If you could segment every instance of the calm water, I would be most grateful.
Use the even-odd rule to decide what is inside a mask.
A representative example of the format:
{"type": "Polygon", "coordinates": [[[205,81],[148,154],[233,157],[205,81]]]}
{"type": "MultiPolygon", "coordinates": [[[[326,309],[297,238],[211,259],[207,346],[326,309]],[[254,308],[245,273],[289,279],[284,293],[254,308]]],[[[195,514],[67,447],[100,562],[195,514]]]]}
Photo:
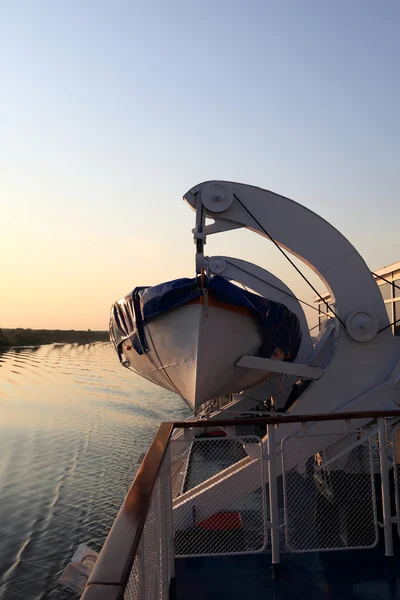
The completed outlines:
{"type": "Polygon", "coordinates": [[[51,345],[34,348],[14,349],[0,353],[0,600],[72,599],[77,596],[59,587],[58,578],[79,543],[86,542],[98,552],[137,470],[137,458],[149,443],[161,421],[188,417],[188,410],[181,399],[167,391],[163,391],[121,367],[113,350],[109,344],[98,343],[87,345],[51,345]]]}

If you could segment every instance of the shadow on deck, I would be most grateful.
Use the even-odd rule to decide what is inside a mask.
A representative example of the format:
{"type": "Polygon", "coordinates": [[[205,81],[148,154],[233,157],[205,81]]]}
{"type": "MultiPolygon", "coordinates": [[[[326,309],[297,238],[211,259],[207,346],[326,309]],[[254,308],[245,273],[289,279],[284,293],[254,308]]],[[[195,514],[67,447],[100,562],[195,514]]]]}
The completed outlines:
{"type": "Polygon", "coordinates": [[[309,553],[299,554],[289,553],[281,555],[281,563],[274,574],[272,570],[270,553],[236,556],[197,558],[184,558],[176,560],[176,600],[258,600],[262,598],[281,600],[296,598],[308,600],[358,599],[375,600],[400,600],[400,546],[397,535],[394,530],[395,557],[385,557],[382,539],[377,547],[371,550],[309,553]]]}

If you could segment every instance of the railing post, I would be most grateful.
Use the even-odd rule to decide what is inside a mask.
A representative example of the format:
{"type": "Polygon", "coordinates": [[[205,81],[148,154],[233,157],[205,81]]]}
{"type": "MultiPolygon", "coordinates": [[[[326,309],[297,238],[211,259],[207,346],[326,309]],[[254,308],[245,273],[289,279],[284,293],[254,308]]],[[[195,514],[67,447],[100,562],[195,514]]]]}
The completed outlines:
{"type": "Polygon", "coordinates": [[[164,532],[165,532],[163,544],[164,563],[167,570],[163,572],[168,586],[167,599],[169,596],[169,588],[171,580],[175,577],[174,533],[172,499],[171,464],[171,454],[170,445],[169,443],[164,456],[161,472],[161,486],[163,503],[162,504],[162,511],[163,509],[162,519],[164,523],[164,532]]]}
{"type": "Polygon", "coordinates": [[[398,437],[400,440],[400,435],[397,435],[400,431],[398,427],[392,432],[393,459],[393,470],[395,493],[395,504],[396,518],[395,516],[398,537],[400,534],[400,509],[399,486],[399,460],[398,458],[400,449],[398,446],[398,437]]]}
{"type": "Polygon", "coordinates": [[[388,471],[388,463],[386,437],[386,419],[382,417],[378,419],[379,448],[380,458],[381,486],[383,514],[384,537],[385,541],[385,556],[393,556],[393,546],[392,523],[391,513],[390,492],[389,476],[388,471]]]}
{"type": "Polygon", "coordinates": [[[137,552],[138,568],[138,600],[145,600],[145,579],[144,556],[144,532],[143,532],[138,548],[137,552]]]}
{"type": "Polygon", "coordinates": [[[268,462],[269,497],[270,507],[271,535],[272,565],[280,564],[279,526],[279,520],[277,496],[276,460],[275,433],[275,425],[267,424],[268,462]]]}

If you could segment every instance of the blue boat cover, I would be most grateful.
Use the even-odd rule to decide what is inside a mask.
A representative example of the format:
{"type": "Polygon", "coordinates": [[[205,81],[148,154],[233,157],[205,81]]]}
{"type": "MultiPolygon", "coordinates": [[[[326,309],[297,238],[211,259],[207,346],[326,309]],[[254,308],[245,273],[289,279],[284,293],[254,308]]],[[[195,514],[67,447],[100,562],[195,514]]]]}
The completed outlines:
{"type": "Polygon", "coordinates": [[[123,299],[112,305],[110,323],[110,338],[121,360],[120,343],[129,337],[139,355],[148,351],[145,334],[144,324],[156,316],[203,296],[205,288],[216,300],[235,306],[246,308],[254,313],[261,321],[264,331],[264,339],[259,351],[259,357],[270,358],[275,349],[279,348],[287,354],[287,360],[291,362],[296,358],[301,341],[302,334],[298,317],[282,304],[272,301],[240,288],[221,276],[216,275],[206,280],[202,289],[199,279],[182,278],[150,287],[137,287],[123,299]]]}

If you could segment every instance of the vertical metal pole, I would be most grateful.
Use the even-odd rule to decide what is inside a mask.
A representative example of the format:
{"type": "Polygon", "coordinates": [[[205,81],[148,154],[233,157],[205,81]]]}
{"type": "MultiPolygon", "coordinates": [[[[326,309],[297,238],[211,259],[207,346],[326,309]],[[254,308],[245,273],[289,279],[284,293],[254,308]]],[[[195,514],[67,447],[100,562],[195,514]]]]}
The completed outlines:
{"type": "Polygon", "coordinates": [[[174,543],[174,529],[173,518],[172,495],[171,452],[170,441],[163,460],[161,486],[163,497],[163,519],[165,519],[166,533],[165,543],[166,559],[168,563],[168,582],[175,577],[175,566],[174,543]]]}
{"type": "Polygon", "coordinates": [[[271,424],[267,424],[268,457],[268,469],[269,491],[270,512],[271,524],[271,538],[272,560],[273,565],[280,563],[279,527],[279,521],[277,495],[276,462],[275,431],[275,426],[271,424]]]}
{"type": "Polygon", "coordinates": [[[378,419],[379,446],[380,458],[381,486],[384,530],[385,548],[385,556],[393,556],[393,547],[392,524],[391,512],[390,493],[390,486],[389,482],[388,465],[386,438],[386,419],[382,417],[378,419]]]}
{"type": "Polygon", "coordinates": [[[145,600],[145,574],[144,543],[144,533],[143,531],[141,538],[138,549],[137,553],[138,565],[138,600],[145,600]]]}
{"type": "Polygon", "coordinates": [[[400,449],[398,444],[400,441],[400,431],[398,427],[392,432],[393,456],[393,463],[395,491],[395,501],[396,515],[397,533],[400,538],[400,510],[399,487],[399,457],[398,459],[400,449]]]}
{"type": "Polygon", "coordinates": [[[160,481],[160,504],[161,536],[160,545],[161,543],[161,566],[162,588],[162,593],[161,600],[168,599],[169,595],[169,589],[170,579],[169,575],[170,571],[169,533],[170,528],[170,524],[168,504],[168,495],[167,480],[168,476],[167,465],[167,459],[168,449],[164,456],[159,475],[160,481]]]}
{"type": "Polygon", "coordinates": [[[205,216],[204,207],[201,198],[200,194],[197,194],[196,203],[196,217],[195,222],[194,241],[196,245],[195,265],[196,271],[196,275],[201,273],[205,263],[204,256],[204,250],[205,240],[206,236],[204,232],[205,220],[205,216]]]}

